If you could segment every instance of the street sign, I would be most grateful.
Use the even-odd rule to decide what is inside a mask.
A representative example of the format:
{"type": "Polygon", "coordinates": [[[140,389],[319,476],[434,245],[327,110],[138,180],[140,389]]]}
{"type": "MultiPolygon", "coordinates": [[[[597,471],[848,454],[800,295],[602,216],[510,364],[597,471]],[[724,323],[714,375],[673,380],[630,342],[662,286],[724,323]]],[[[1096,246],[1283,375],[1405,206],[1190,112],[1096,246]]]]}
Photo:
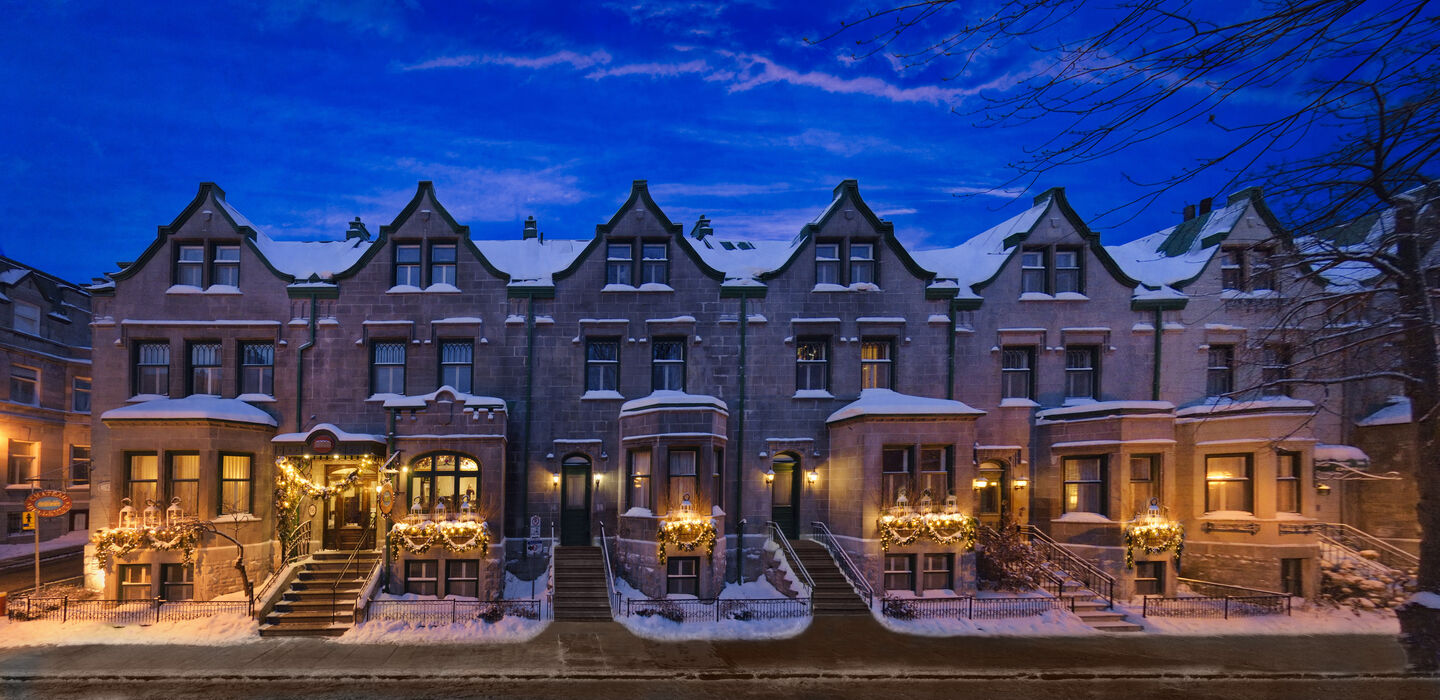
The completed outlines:
{"type": "Polygon", "coordinates": [[[67,513],[73,505],[69,495],[62,491],[52,490],[34,492],[25,501],[26,510],[35,512],[39,517],[58,517],[67,513]]]}
{"type": "Polygon", "coordinates": [[[36,515],[34,511],[27,511],[22,511],[22,525],[21,529],[24,531],[34,530],[36,526],[36,515]]]}
{"type": "Polygon", "coordinates": [[[538,539],[541,535],[541,525],[542,521],[540,515],[532,515],[529,522],[529,539],[538,539]]]}

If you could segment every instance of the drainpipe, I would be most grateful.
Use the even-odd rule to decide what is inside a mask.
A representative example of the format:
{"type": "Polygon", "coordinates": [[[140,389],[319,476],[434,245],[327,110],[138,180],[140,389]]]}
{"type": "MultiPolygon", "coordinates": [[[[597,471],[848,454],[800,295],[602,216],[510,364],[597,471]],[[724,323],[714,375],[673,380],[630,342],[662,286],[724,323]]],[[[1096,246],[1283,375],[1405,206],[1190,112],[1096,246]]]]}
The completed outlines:
{"type": "Polygon", "coordinates": [[[1152,373],[1152,401],[1159,401],[1161,394],[1161,367],[1163,326],[1161,309],[1157,307],[1153,310],[1154,318],[1154,331],[1152,373]]]}
{"type": "Polygon", "coordinates": [[[297,377],[296,386],[296,432],[303,432],[304,374],[303,356],[305,352],[314,346],[317,334],[317,319],[316,319],[318,304],[316,295],[311,294],[310,299],[310,307],[308,323],[308,340],[298,348],[296,364],[297,377]]]}
{"type": "Polygon", "coordinates": [[[956,348],[955,329],[958,312],[953,299],[950,304],[950,318],[947,331],[947,367],[946,398],[952,401],[955,397],[955,352],[956,348]]]}
{"type": "Polygon", "coordinates": [[[743,583],[743,569],[744,565],[743,552],[744,524],[742,503],[744,483],[744,429],[747,379],[746,370],[748,313],[747,308],[747,296],[742,292],[739,298],[739,342],[738,401],[734,448],[735,460],[735,478],[736,484],[732,518],[736,518],[737,546],[736,544],[737,583],[743,583]]]}
{"type": "Polygon", "coordinates": [[[534,295],[527,297],[526,318],[526,372],[521,445],[521,467],[518,471],[519,477],[519,501],[515,510],[516,520],[512,523],[513,531],[518,532],[523,528],[524,518],[528,508],[528,471],[530,464],[532,409],[534,377],[534,348],[535,334],[534,295]]]}
{"type": "MultiPolygon", "coordinates": [[[[390,409],[387,413],[387,428],[386,433],[387,463],[390,456],[395,453],[396,430],[396,415],[399,409],[390,409]]],[[[384,591],[390,594],[389,585],[392,573],[392,556],[389,544],[389,537],[390,527],[385,527],[384,532],[384,549],[383,553],[384,559],[384,591]]],[[[381,478],[388,478],[381,474],[381,478]]]]}

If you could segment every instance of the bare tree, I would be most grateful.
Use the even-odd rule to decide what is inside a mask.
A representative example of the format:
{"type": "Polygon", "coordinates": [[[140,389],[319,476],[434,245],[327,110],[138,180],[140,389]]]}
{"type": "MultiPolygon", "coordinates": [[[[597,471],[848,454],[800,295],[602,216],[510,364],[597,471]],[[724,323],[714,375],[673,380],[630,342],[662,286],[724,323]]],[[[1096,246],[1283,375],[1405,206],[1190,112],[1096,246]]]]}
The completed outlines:
{"type": "Polygon", "coordinates": [[[1116,208],[1146,204],[1205,173],[1224,172],[1227,190],[1242,180],[1261,183],[1281,213],[1290,243],[1288,260],[1313,282],[1305,293],[1285,296],[1274,328],[1309,328],[1305,353],[1293,361],[1305,371],[1265,379],[1269,385],[1332,385],[1353,382],[1388,382],[1410,399],[1419,442],[1420,593],[1398,611],[1411,666],[1423,670],[1440,670],[1440,331],[1435,310],[1440,297],[1440,185],[1434,178],[1440,146],[1440,16],[1424,0],[1265,0],[1226,16],[1214,6],[1166,1],[1017,0],[993,6],[930,0],[899,5],[849,21],[819,42],[856,37],[856,59],[883,54],[904,67],[940,70],[946,82],[994,83],[994,75],[977,75],[995,56],[1017,51],[1034,59],[1027,73],[955,110],[987,128],[1039,127],[1046,136],[1013,158],[1014,180],[1027,185],[1058,168],[1096,162],[1128,148],[1165,141],[1182,129],[1208,129],[1215,151],[1134,178],[1142,194],[1116,208]],[[1240,109],[1240,103],[1265,96],[1268,109],[1240,109]]]}

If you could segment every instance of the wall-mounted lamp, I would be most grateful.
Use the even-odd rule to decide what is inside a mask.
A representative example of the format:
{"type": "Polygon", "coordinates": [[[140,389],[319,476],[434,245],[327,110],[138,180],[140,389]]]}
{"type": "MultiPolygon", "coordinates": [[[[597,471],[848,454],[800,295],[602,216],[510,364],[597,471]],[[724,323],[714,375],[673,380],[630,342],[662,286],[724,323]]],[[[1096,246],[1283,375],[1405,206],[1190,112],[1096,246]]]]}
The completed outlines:
{"type": "Polygon", "coordinates": [[[988,479],[981,478],[973,479],[972,485],[975,490],[980,490],[987,487],[991,484],[988,479]]]}
{"type": "Polygon", "coordinates": [[[558,486],[560,482],[560,476],[557,472],[557,474],[552,474],[551,479],[552,486],[558,486]]]}
{"type": "Polygon", "coordinates": [[[376,486],[374,490],[379,495],[382,491],[382,487],[380,486],[376,486]]]}
{"type": "Polygon", "coordinates": [[[596,488],[600,487],[601,479],[601,474],[595,472],[594,477],[594,483],[596,488]]]}
{"type": "Polygon", "coordinates": [[[815,484],[818,480],[818,471],[813,469],[806,472],[806,478],[811,485],[815,484]]]}
{"type": "Polygon", "coordinates": [[[768,471],[763,473],[762,472],[762,477],[767,484],[773,483],[775,476],[774,471],[768,471]]]}
{"type": "Polygon", "coordinates": [[[1028,487],[1028,479],[1021,478],[1012,480],[1012,485],[1014,489],[1023,489],[1028,487]]]}
{"type": "Polygon", "coordinates": [[[1332,487],[1327,484],[1321,483],[1317,483],[1315,487],[1318,494],[1321,495],[1329,495],[1332,489],[1332,487]]]}

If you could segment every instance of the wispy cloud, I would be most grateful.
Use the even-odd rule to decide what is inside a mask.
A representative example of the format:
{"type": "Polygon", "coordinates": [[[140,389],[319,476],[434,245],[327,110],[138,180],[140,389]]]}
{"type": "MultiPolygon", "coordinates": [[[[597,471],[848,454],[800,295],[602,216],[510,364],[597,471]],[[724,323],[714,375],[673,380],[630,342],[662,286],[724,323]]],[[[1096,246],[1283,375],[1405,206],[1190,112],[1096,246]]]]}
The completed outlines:
{"type": "Polygon", "coordinates": [[[661,77],[673,77],[689,73],[707,73],[712,70],[705,60],[693,60],[683,63],[647,63],[627,64],[595,70],[587,74],[585,78],[596,79],[610,77],[633,76],[640,76],[656,78],[661,77]]]}
{"type": "Polygon", "coordinates": [[[979,186],[961,185],[957,186],[944,187],[944,191],[949,194],[964,196],[984,196],[1005,199],[1012,199],[1022,196],[1026,190],[1022,188],[997,186],[979,186]]]}
{"type": "Polygon", "coordinates": [[[901,103],[927,103],[941,105],[956,104],[975,90],[944,88],[934,86],[902,87],[874,77],[845,78],[820,71],[803,72],[781,65],[766,57],[753,54],[734,54],[733,57],[740,69],[734,77],[726,79],[732,92],[746,91],[763,85],[782,83],[819,89],[833,94],[859,94],[901,103]]]}
{"type": "Polygon", "coordinates": [[[568,50],[563,50],[558,52],[535,57],[506,55],[466,54],[444,56],[417,63],[399,66],[400,71],[414,71],[459,68],[488,64],[509,66],[518,68],[541,69],[564,65],[576,70],[583,70],[608,63],[613,59],[606,51],[595,51],[588,54],[583,54],[568,50]]]}
{"type": "Polygon", "coordinates": [[[789,191],[793,189],[791,184],[782,182],[762,184],[727,183],[697,184],[673,183],[657,184],[650,188],[656,198],[672,197],[717,197],[728,198],[766,195],[789,191]]]}

